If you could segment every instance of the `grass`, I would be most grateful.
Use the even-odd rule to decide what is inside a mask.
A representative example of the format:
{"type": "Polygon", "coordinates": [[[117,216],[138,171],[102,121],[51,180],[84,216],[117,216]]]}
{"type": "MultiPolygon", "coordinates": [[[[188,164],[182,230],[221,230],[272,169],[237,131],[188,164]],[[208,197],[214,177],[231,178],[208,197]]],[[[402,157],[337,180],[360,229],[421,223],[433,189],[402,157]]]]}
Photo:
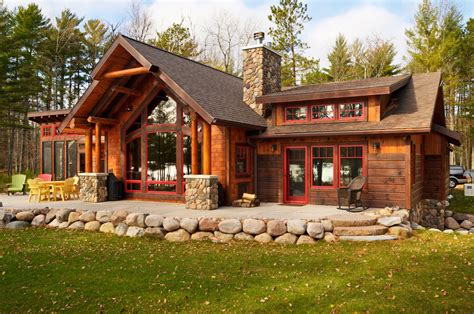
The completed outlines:
{"type": "Polygon", "coordinates": [[[132,239],[97,233],[75,232],[61,230],[29,229],[21,231],[0,230],[0,312],[56,311],[91,312],[157,312],[290,312],[396,312],[400,311],[417,312],[472,312],[474,305],[473,237],[431,233],[426,232],[404,241],[377,243],[341,243],[333,244],[319,243],[314,246],[293,246],[261,245],[257,243],[233,243],[224,245],[191,242],[176,244],[143,238],[132,239]]]}
{"type": "Polygon", "coordinates": [[[451,194],[453,195],[453,199],[450,202],[449,210],[456,212],[474,214],[474,197],[472,197],[464,196],[463,186],[461,185],[451,190],[451,194]]]}

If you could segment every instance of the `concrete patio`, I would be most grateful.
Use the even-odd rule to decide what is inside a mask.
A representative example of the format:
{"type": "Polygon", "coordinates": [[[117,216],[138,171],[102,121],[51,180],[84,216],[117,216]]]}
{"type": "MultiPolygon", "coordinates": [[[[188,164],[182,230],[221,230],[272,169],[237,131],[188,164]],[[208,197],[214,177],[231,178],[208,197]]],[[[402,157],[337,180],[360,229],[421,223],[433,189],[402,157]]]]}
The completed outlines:
{"type": "Polygon", "coordinates": [[[286,219],[320,219],[332,215],[344,213],[348,213],[347,211],[339,210],[335,206],[315,205],[293,206],[277,204],[278,203],[262,203],[261,206],[252,208],[237,208],[226,206],[210,211],[185,209],[184,204],[151,201],[131,200],[127,200],[98,203],[88,203],[77,200],[45,202],[34,202],[28,203],[28,195],[23,195],[8,196],[5,194],[0,194],[0,202],[3,203],[3,208],[16,209],[28,209],[49,207],[57,209],[68,208],[80,210],[126,210],[130,212],[137,212],[154,214],[158,214],[167,217],[179,217],[198,218],[203,217],[226,218],[240,218],[238,219],[251,218],[286,219]]]}

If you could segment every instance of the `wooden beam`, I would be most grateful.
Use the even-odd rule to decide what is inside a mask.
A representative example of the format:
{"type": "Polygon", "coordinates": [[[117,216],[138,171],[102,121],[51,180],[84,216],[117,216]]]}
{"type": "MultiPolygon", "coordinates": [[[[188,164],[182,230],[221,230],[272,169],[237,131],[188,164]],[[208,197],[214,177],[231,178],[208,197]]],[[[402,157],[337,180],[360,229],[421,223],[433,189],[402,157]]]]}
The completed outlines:
{"type": "Polygon", "coordinates": [[[86,129],[90,128],[90,124],[88,123],[86,118],[85,118],[76,117],[72,119],[69,125],[71,129],[86,129]]]}
{"type": "Polygon", "coordinates": [[[87,173],[91,173],[92,171],[92,128],[90,128],[86,130],[85,139],[85,172],[87,173]]]}
{"type": "Polygon", "coordinates": [[[101,165],[101,160],[100,155],[101,149],[101,122],[97,122],[95,125],[95,172],[98,173],[102,172],[101,165]]]}
{"type": "Polygon", "coordinates": [[[131,68],[127,69],[114,71],[108,72],[102,75],[99,79],[99,80],[106,79],[112,79],[126,76],[130,76],[144,74],[149,73],[149,69],[145,67],[134,67],[136,68],[131,68]]]}
{"type": "Polygon", "coordinates": [[[98,123],[108,125],[113,125],[118,123],[118,120],[116,119],[110,118],[106,118],[90,116],[87,118],[87,122],[92,123],[98,123]]]}
{"type": "Polygon", "coordinates": [[[193,117],[191,121],[191,158],[192,170],[192,174],[199,174],[198,153],[198,123],[196,117],[193,117]]]}
{"type": "Polygon", "coordinates": [[[137,90],[135,90],[121,86],[116,86],[112,88],[113,90],[113,91],[124,94],[128,95],[139,96],[141,95],[141,92],[137,90]]]}
{"type": "Polygon", "coordinates": [[[203,122],[203,140],[202,144],[203,154],[202,162],[203,164],[202,166],[203,174],[211,175],[211,125],[205,122],[203,122]]]}

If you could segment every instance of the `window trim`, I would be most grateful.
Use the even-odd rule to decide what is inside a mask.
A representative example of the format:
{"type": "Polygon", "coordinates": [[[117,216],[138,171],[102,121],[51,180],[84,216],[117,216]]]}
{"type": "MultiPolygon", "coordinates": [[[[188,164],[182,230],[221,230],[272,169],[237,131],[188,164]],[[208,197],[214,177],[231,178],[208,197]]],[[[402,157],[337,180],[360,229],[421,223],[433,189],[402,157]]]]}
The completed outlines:
{"type": "Polygon", "coordinates": [[[338,114],[338,104],[336,103],[329,103],[325,104],[314,104],[309,106],[310,108],[310,121],[318,123],[318,122],[331,121],[337,120],[338,114]],[[320,119],[313,118],[313,108],[316,107],[326,107],[329,106],[333,106],[334,108],[334,117],[332,118],[318,118],[320,119]]]}
{"type": "Polygon", "coordinates": [[[365,121],[366,115],[366,102],[361,100],[355,100],[357,101],[345,102],[337,103],[337,115],[338,119],[336,120],[345,121],[365,121]],[[355,117],[341,117],[341,111],[340,107],[344,105],[356,104],[357,103],[363,104],[362,105],[362,114],[359,118],[359,116],[355,117]]]}
{"type": "Polygon", "coordinates": [[[345,144],[341,145],[338,145],[338,153],[337,160],[338,172],[337,177],[338,175],[338,181],[337,186],[340,187],[348,187],[346,186],[341,184],[340,171],[341,173],[340,164],[341,166],[341,148],[357,147],[361,147],[362,149],[362,156],[360,157],[342,157],[342,158],[347,159],[362,159],[362,174],[360,175],[366,176],[366,146],[362,144],[345,144]]]}
{"type": "Polygon", "coordinates": [[[250,177],[252,172],[251,163],[252,165],[253,160],[253,156],[252,147],[246,144],[242,143],[239,143],[235,144],[235,164],[234,162],[235,170],[235,177],[238,178],[250,177]],[[237,156],[238,150],[239,148],[243,148],[245,149],[246,159],[247,159],[246,166],[246,171],[243,173],[238,173],[237,170],[237,160],[238,162],[237,156]]]}
{"type": "Polygon", "coordinates": [[[141,133],[137,134],[133,137],[124,141],[125,149],[124,159],[125,159],[124,167],[125,171],[124,176],[124,189],[126,193],[138,193],[142,192],[142,180],[127,179],[127,165],[128,161],[127,146],[128,144],[136,139],[140,139],[140,164],[141,162],[141,155],[142,151],[141,142],[141,133]],[[127,183],[135,184],[139,184],[140,188],[137,190],[131,190],[127,188],[127,183]]]}
{"type": "Polygon", "coordinates": [[[315,189],[332,189],[337,187],[336,181],[337,183],[338,179],[337,172],[338,168],[337,155],[337,145],[313,145],[309,148],[311,149],[310,161],[311,177],[310,188],[315,189]],[[313,148],[333,148],[333,184],[330,186],[323,186],[313,185],[314,181],[313,162],[314,158],[321,158],[319,157],[314,157],[313,152],[313,148]]]}
{"type": "Polygon", "coordinates": [[[301,123],[305,123],[309,121],[310,121],[308,113],[308,105],[292,105],[288,106],[285,106],[284,109],[284,123],[288,124],[292,124],[297,123],[295,124],[301,123]],[[293,108],[300,108],[298,109],[306,108],[306,119],[302,120],[289,120],[287,119],[287,115],[286,113],[287,109],[291,109],[293,108]]]}

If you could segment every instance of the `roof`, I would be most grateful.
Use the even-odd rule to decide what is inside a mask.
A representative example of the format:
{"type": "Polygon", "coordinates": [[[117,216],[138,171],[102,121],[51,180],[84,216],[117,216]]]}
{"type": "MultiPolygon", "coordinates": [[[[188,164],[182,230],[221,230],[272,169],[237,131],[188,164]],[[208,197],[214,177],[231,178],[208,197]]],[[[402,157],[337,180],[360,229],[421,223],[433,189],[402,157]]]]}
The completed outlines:
{"type": "MultiPolygon", "coordinates": [[[[257,129],[266,128],[266,123],[264,119],[243,102],[243,84],[242,79],[200,63],[174,54],[124,36],[120,35],[110,49],[115,49],[120,46],[133,56],[141,65],[148,68],[159,79],[163,80],[172,89],[178,89],[183,99],[191,106],[196,106],[195,110],[209,123],[237,125],[257,129]]],[[[82,103],[87,102],[86,98],[96,89],[100,89],[99,93],[103,93],[110,88],[97,86],[103,82],[94,81],[76,105],[80,107],[82,103]]],[[[111,54],[109,50],[91,74],[95,78],[101,70],[101,66],[111,54]]],[[[76,112],[84,112],[75,107],[60,128],[64,128],[74,116],[76,112]]]]}
{"type": "Polygon", "coordinates": [[[441,75],[438,71],[434,73],[416,74],[411,76],[407,84],[392,94],[392,97],[397,99],[398,105],[386,116],[379,121],[375,122],[364,121],[325,123],[297,124],[268,127],[266,131],[255,137],[264,138],[278,137],[309,136],[347,135],[368,134],[387,134],[428,133],[434,131],[440,133],[439,129],[434,128],[432,124],[436,101],[441,81],[441,75]]]}
{"type": "Polygon", "coordinates": [[[407,84],[411,77],[410,73],[398,76],[374,78],[365,79],[340,82],[333,82],[295,87],[258,97],[257,98],[257,103],[276,103],[323,99],[349,97],[356,97],[374,95],[379,95],[390,94],[407,84]]]}
{"type": "Polygon", "coordinates": [[[37,112],[28,112],[27,116],[29,120],[35,122],[39,124],[50,123],[58,122],[62,122],[67,115],[69,114],[70,110],[71,109],[64,109],[62,110],[49,111],[37,112]]]}

